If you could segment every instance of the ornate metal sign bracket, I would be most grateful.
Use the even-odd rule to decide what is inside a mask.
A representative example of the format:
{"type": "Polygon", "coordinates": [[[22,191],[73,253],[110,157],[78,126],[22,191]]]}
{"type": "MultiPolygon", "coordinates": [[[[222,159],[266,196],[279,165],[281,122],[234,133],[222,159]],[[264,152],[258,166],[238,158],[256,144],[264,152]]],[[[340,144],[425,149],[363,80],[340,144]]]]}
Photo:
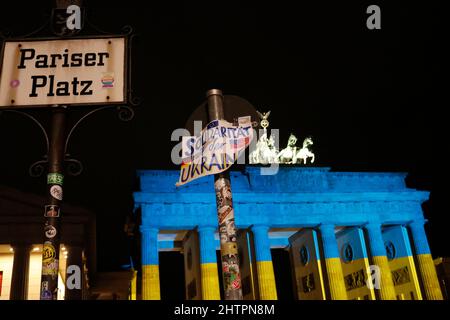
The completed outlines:
{"type": "MultiPolygon", "coordinates": [[[[70,129],[65,142],[64,151],[67,174],[73,176],[77,176],[81,174],[83,170],[83,166],[82,162],[76,159],[72,158],[68,152],[70,139],[74,132],[83,121],[93,114],[106,109],[116,109],[119,120],[126,122],[132,120],[134,117],[134,110],[128,106],[103,106],[95,109],[91,110],[78,119],[78,120],[70,129]]],[[[4,113],[11,113],[20,115],[33,121],[39,128],[45,140],[46,149],[42,159],[31,164],[28,171],[30,176],[36,178],[40,177],[45,173],[48,166],[49,137],[46,129],[39,119],[38,119],[30,113],[18,110],[0,110],[0,116],[4,113]]]]}
{"type": "MultiPolygon", "coordinates": [[[[115,34],[101,29],[91,22],[86,10],[80,4],[82,17],[82,29],[69,30],[66,26],[66,13],[64,9],[56,8],[52,9],[51,14],[46,16],[44,23],[34,30],[27,34],[18,36],[13,34],[10,30],[6,30],[0,31],[0,41],[19,39],[29,39],[38,40],[52,35],[62,39],[85,38],[91,36],[127,36],[127,54],[129,58],[132,51],[132,46],[135,35],[131,26],[127,25],[123,26],[119,32],[115,34]]],[[[134,117],[134,111],[132,107],[140,105],[141,101],[139,97],[134,96],[131,82],[132,76],[131,58],[126,60],[127,90],[127,105],[104,105],[88,111],[78,119],[68,132],[65,143],[64,150],[66,169],[68,174],[72,176],[77,176],[81,174],[83,170],[83,166],[80,160],[72,158],[68,150],[71,136],[81,123],[93,114],[103,110],[115,108],[118,113],[118,118],[123,121],[131,121],[134,117]]],[[[31,120],[38,126],[44,137],[46,145],[45,153],[41,159],[31,164],[29,168],[29,175],[32,177],[40,177],[45,173],[48,166],[49,135],[43,123],[37,117],[32,114],[33,110],[23,109],[1,109],[0,114],[8,112],[21,115],[31,120]]],[[[80,110],[84,107],[74,107],[74,109],[80,110]]]]}

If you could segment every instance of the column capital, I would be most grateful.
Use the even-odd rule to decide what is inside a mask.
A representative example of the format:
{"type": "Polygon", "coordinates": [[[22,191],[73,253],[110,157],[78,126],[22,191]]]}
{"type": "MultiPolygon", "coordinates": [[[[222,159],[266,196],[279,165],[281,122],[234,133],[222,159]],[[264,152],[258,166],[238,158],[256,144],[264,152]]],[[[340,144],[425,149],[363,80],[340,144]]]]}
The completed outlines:
{"type": "Polygon", "coordinates": [[[198,227],[197,225],[197,230],[199,233],[202,232],[214,232],[218,229],[217,228],[216,226],[208,225],[199,225],[198,227]]]}
{"type": "Polygon", "coordinates": [[[333,231],[333,234],[336,226],[334,223],[323,223],[318,226],[318,227],[321,232],[328,232],[333,231]]]}
{"type": "Polygon", "coordinates": [[[372,221],[363,225],[363,228],[369,231],[374,231],[379,232],[377,231],[381,232],[382,227],[382,223],[378,221],[372,221]]]}
{"type": "Polygon", "coordinates": [[[270,226],[265,224],[255,224],[251,226],[251,230],[254,231],[264,231],[268,232],[268,231],[270,228],[270,226]]]}
{"type": "Polygon", "coordinates": [[[27,249],[31,250],[31,249],[33,245],[28,243],[14,242],[16,243],[10,243],[10,245],[14,250],[18,249],[22,249],[26,250],[27,249]]]}
{"type": "Polygon", "coordinates": [[[382,222],[378,221],[369,221],[367,222],[361,226],[365,227],[380,227],[384,224],[382,222]]]}
{"type": "Polygon", "coordinates": [[[408,226],[413,227],[423,227],[427,222],[427,221],[423,219],[419,219],[417,220],[413,220],[408,223],[408,226]]]}
{"type": "Polygon", "coordinates": [[[141,225],[139,228],[141,233],[158,233],[159,231],[159,229],[157,227],[141,225]]]}

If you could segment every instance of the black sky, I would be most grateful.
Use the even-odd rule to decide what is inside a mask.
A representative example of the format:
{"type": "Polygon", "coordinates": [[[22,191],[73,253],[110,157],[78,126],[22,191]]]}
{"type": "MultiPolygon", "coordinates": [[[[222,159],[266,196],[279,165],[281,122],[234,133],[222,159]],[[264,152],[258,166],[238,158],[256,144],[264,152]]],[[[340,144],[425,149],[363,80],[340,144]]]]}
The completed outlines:
{"type": "MultiPolygon", "coordinates": [[[[175,128],[183,127],[191,112],[203,101],[205,90],[216,87],[247,99],[260,111],[273,110],[270,118],[271,128],[280,128],[282,145],[292,131],[301,139],[308,135],[314,136],[317,165],[331,167],[335,170],[362,171],[401,171],[410,173],[408,183],[411,187],[432,191],[431,200],[424,205],[426,217],[430,219],[430,245],[435,256],[449,255],[446,192],[438,181],[445,181],[446,163],[441,164],[447,144],[445,140],[444,95],[448,87],[442,71],[444,41],[442,10],[438,2],[411,3],[407,2],[308,1],[256,3],[231,1],[199,5],[193,1],[180,2],[127,0],[124,6],[107,1],[86,1],[90,20],[102,29],[117,32],[125,25],[131,25],[138,36],[134,45],[133,62],[133,88],[144,103],[136,110],[136,118],[130,123],[119,122],[114,111],[104,111],[89,119],[74,135],[69,152],[84,163],[85,170],[82,176],[66,180],[65,201],[89,207],[97,213],[98,235],[98,262],[100,270],[115,270],[128,261],[129,250],[122,230],[125,217],[133,210],[132,191],[137,190],[135,175],[137,169],[169,168],[178,169],[170,162],[170,152],[175,143],[170,141],[170,135],[175,128]],[[379,4],[382,14],[382,30],[366,29],[366,7],[371,4],[379,4]]],[[[7,114],[0,117],[0,184],[45,195],[45,179],[31,179],[27,172],[29,164],[39,159],[45,151],[43,141],[35,127],[19,117],[7,114]]],[[[31,31],[45,21],[53,1],[32,1],[26,6],[17,1],[0,5],[0,30],[9,29],[17,36],[31,31]]],[[[81,113],[78,109],[70,115],[74,119],[81,113]]]]}

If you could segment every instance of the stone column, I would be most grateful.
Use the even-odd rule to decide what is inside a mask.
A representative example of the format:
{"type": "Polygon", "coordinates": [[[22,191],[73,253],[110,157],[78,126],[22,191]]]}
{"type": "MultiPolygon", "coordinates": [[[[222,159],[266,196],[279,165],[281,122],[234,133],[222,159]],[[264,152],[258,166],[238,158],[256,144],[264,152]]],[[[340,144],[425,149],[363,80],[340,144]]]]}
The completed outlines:
{"type": "Polygon", "coordinates": [[[386,251],[383,238],[382,236],[381,225],[380,223],[370,223],[365,226],[369,242],[369,246],[372,258],[372,263],[379,267],[381,279],[379,280],[380,286],[379,290],[375,291],[379,293],[380,300],[396,300],[396,295],[393,281],[391,272],[386,254],[386,251]]]}
{"type": "Polygon", "coordinates": [[[434,263],[432,258],[424,228],[424,220],[420,221],[413,221],[409,226],[413,240],[415,251],[415,256],[419,272],[421,277],[425,295],[427,300],[443,300],[443,296],[440,287],[434,263]]]}
{"type": "Polygon", "coordinates": [[[326,269],[331,297],[332,300],[347,300],[347,295],[343,275],[342,267],[336,239],[335,234],[335,226],[332,224],[323,224],[318,228],[320,229],[324,253],[326,269]]]}
{"type": "Polygon", "coordinates": [[[277,293],[274,273],[271,254],[270,249],[270,242],[268,236],[269,227],[265,225],[256,225],[251,228],[254,236],[255,255],[256,259],[257,272],[259,291],[259,295],[261,300],[277,300],[277,293]]]}
{"type": "Polygon", "coordinates": [[[200,226],[198,229],[200,247],[201,278],[202,296],[202,300],[220,300],[220,293],[217,261],[215,239],[214,240],[215,227],[209,226],[200,226]]]}
{"type": "Polygon", "coordinates": [[[14,259],[13,264],[11,284],[10,295],[10,300],[27,300],[28,286],[29,269],[30,255],[31,245],[25,244],[16,244],[12,246],[14,253],[14,259]]]}
{"type": "Polygon", "coordinates": [[[160,300],[160,288],[159,269],[158,246],[158,229],[153,227],[140,226],[141,236],[142,276],[142,300],[160,300]]]}
{"type": "Polygon", "coordinates": [[[80,245],[65,245],[68,252],[66,267],[65,300],[82,300],[83,298],[84,267],[83,266],[83,247],[80,245]]]}

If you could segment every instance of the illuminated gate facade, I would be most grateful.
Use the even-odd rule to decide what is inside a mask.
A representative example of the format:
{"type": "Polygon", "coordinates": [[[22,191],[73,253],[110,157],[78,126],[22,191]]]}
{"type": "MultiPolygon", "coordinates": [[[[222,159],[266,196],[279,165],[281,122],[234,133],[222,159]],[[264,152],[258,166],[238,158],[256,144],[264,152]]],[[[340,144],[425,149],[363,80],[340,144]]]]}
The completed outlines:
{"type": "MultiPolygon", "coordinates": [[[[425,219],[420,205],[428,199],[430,193],[407,188],[405,184],[406,173],[380,173],[334,172],[327,168],[303,167],[280,167],[277,175],[260,175],[260,167],[250,166],[243,170],[230,172],[237,227],[239,231],[238,245],[241,256],[242,285],[245,299],[278,299],[271,253],[271,248],[284,248],[289,251],[291,264],[292,282],[296,298],[301,300],[350,299],[359,300],[390,299],[417,299],[440,300],[442,296],[424,229],[425,219]]],[[[142,211],[141,237],[142,257],[142,299],[160,299],[158,251],[180,250],[184,253],[186,299],[220,299],[218,263],[216,252],[220,247],[217,229],[216,203],[212,176],[205,177],[180,188],[174,187],[180,172],[169,170],[139,170],[140,190],[134,194],[135,205],[142,211]]]]}

